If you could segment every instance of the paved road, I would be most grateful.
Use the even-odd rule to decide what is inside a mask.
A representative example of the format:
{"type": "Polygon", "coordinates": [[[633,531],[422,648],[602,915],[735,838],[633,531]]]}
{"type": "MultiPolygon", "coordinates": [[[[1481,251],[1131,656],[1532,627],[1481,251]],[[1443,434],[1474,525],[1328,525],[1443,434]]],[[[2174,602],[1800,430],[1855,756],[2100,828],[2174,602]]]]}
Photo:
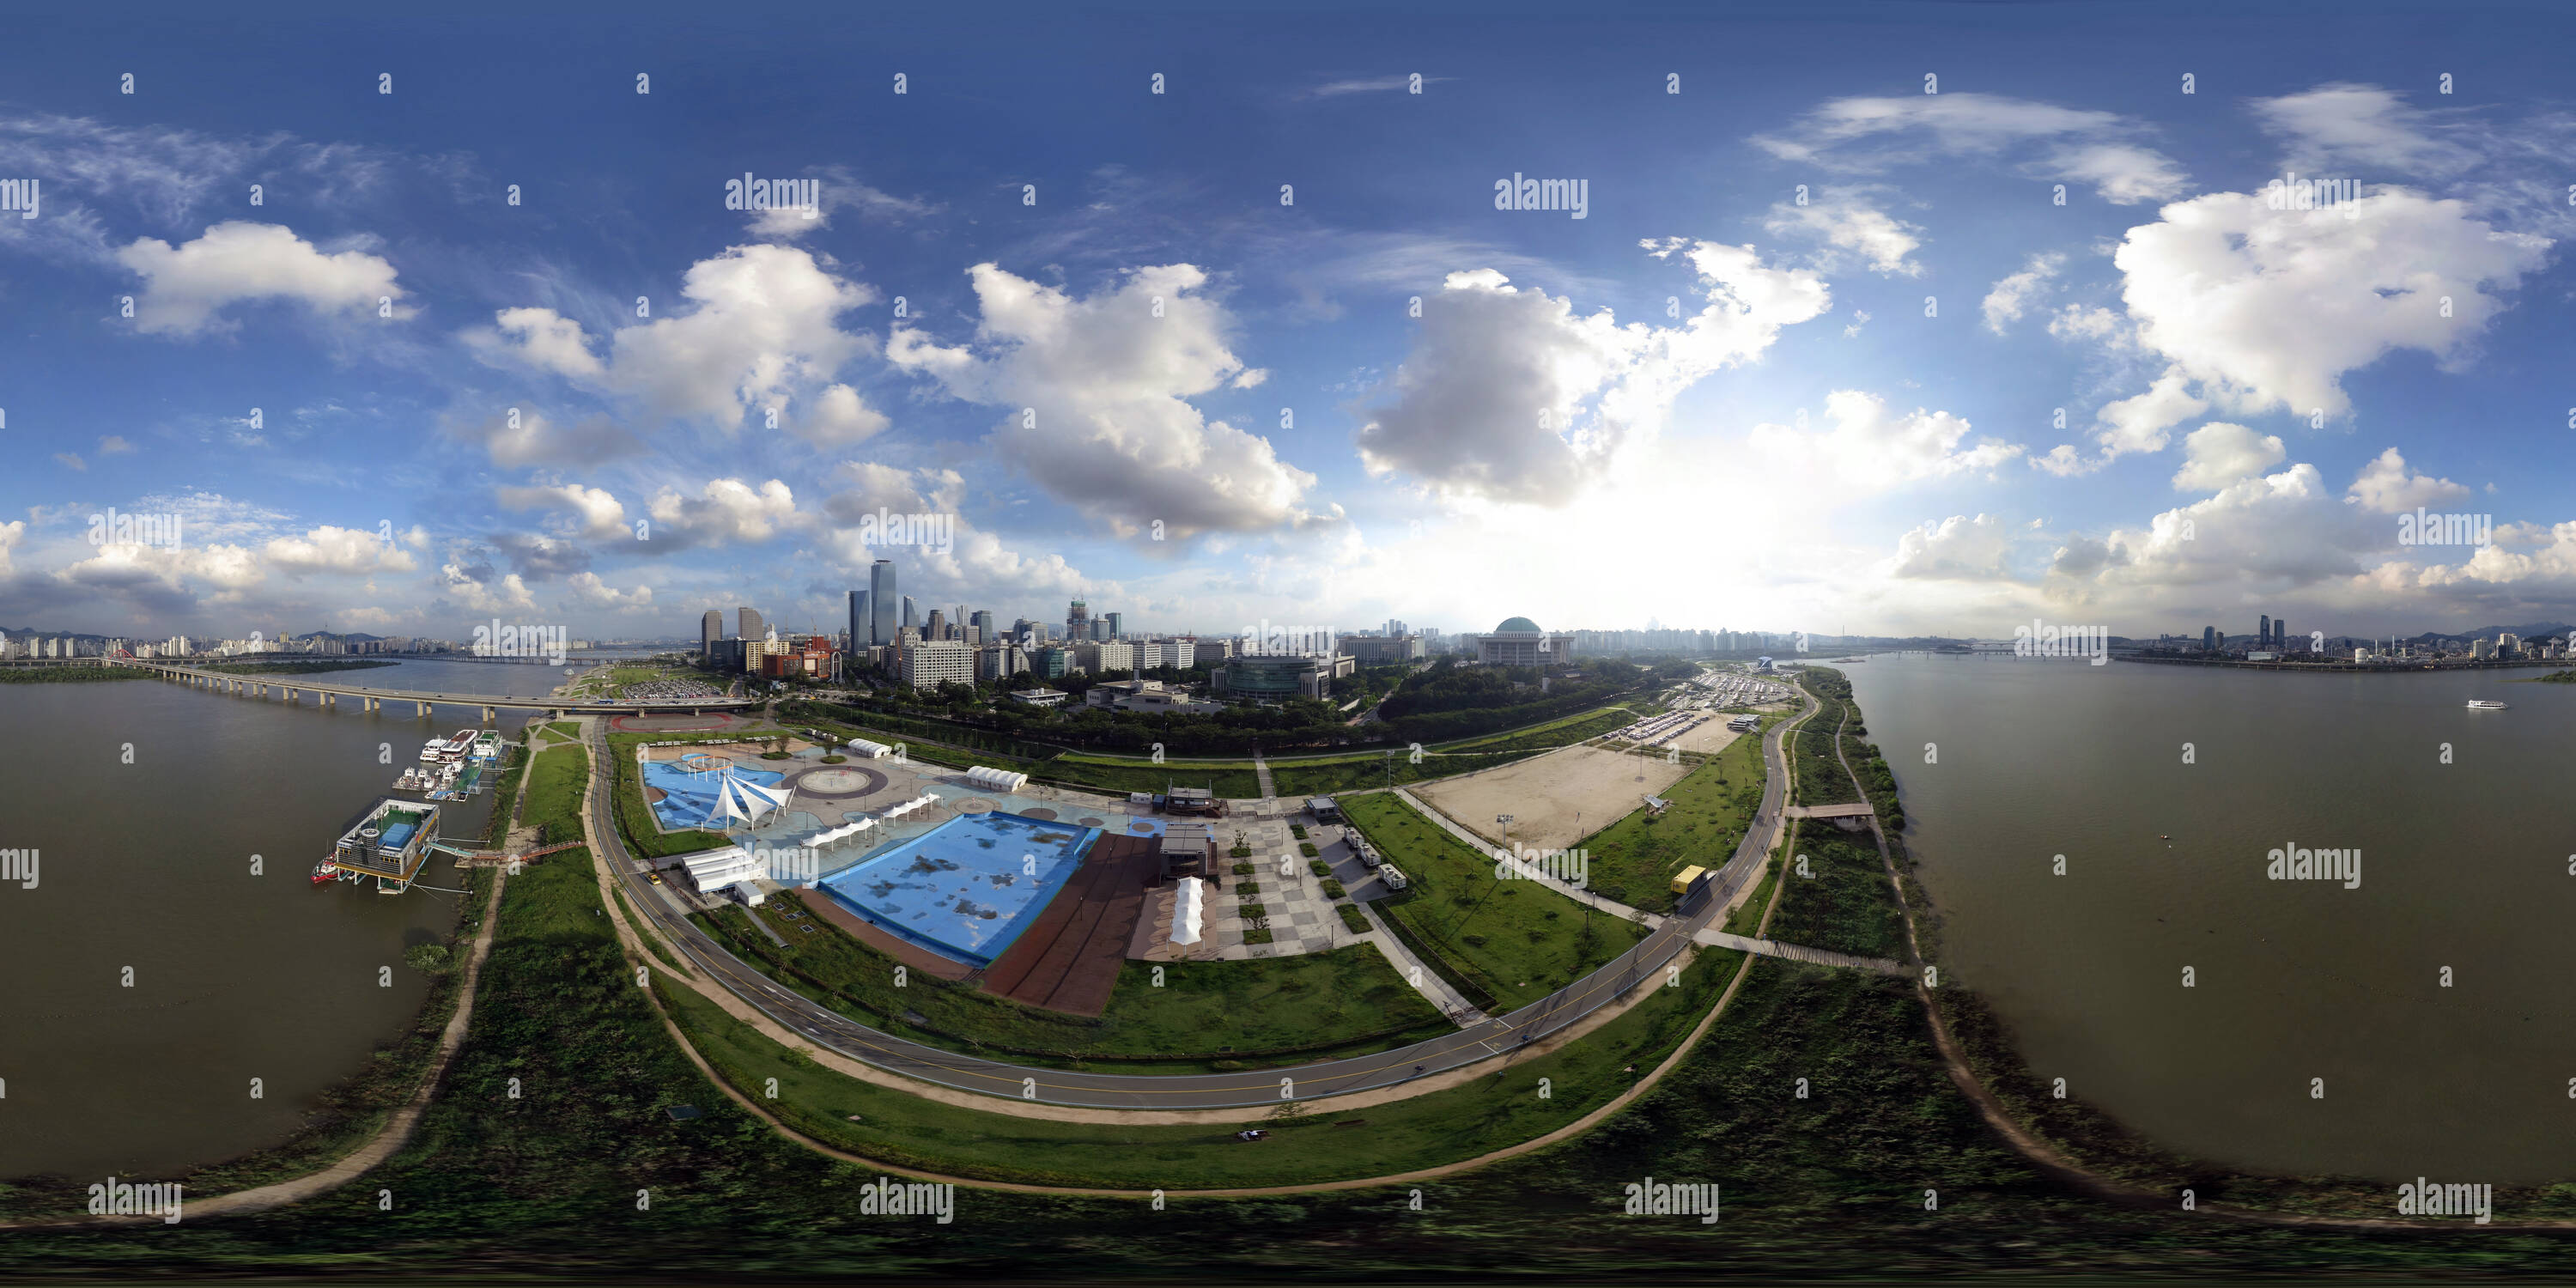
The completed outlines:
{"type": "Polygon", "coordinates": [[[692,966],[817,1046],[910,1078],[992,1096],[1085,1107],[1172,1110],[1240,1107],[1344,1094],[1386,1087],[1508,1053],[1576,1022],[1661,970],[1718,917],[1745,882],[1757,874],[1780,825],[1780,803],[1789,769],[1780,742],[1786,721],[1766,734],[1764,752],[1771,768],[1762,807],[1733,859],[1720,872],[1715,893],[1688,916],[1669,917],[1629,951],[1555,994],[1498,1019],[1396,1050],[1281,1069],[1171,1076],[1095,1073],[1017,1065],[934,1048],[861,1025],[798,994],[737,959],[672,906],[638,868],[616,827],[605,722],[593,722],[590,745],[594,760],[588,799],[593,831],[606,851],[598,856],[617,877],[630,902],[692,966]]]}

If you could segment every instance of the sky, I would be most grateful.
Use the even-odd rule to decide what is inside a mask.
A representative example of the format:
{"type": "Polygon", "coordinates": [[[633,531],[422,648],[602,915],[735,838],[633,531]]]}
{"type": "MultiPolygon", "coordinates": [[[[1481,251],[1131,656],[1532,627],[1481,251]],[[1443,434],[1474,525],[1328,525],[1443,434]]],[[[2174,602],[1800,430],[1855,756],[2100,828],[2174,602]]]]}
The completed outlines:
{"type": "Polygon", "coordinates": [[[0,58],[0,181],[34,181],[35,210],[0,209],[0,626],[143,636],[329,630],[457,638],[495,617],[600,638],[694,637],[703,610],[753,605],[783,629],[836,628],[878,557],[918,602],[1060,621],[1073,597],[1142,631],[1540,625],[2001,636],[2034,619],[2136,634],[2251,631],[2258,612],[2338,635],[2576,620],[2575,112],[2558,62],[2576,18],[2538,6],[1911,4],[1767,6],[1056,6],[901,15],[837,5],[271,8],[256,22],[176,6],[66,7],[16,17],[0,58]],[[813,198],[812,211],[727,205],[744,176],[813,198]]]}

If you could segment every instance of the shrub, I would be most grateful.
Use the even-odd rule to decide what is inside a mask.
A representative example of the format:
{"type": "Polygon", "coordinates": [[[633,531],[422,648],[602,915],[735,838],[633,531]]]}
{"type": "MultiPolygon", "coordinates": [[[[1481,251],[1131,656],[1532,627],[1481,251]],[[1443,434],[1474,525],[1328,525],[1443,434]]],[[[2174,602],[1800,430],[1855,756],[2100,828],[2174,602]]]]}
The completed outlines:
{"type": "MultiPolygon", "coordinates": [[[[1241,882],[1235,888],[1235,892],[1240,899],[1256,899],[1260,893],[1260,886],[1255,882],[1241,882]]],[[[1249,907],[1255,905],[1245,905],[1249,907]]]]}
{"type": "Polygon", "coordinates": [[[839,754],[830,754],[821,758],[821,763],[830,764],[836,764],[845,763],[847,757],[839,754]]]}
{"type": "Polygon", "coordinates": [[[1233,875],[1240,876],[1252,876],[1255,872],[1255,866],[1249,863],[1235,863],[1232,868],[1233,875]]]}
{"type": "Polygon", "coordinates": [[[1308,835],[1305,825],[1292,823],[1290,829],[1293,836],[1301,841],[1307,839],[1308,835]]]}
{"type": "Polygon", "coordinates": [[[1320,852],[1318,847],[1311,842],[1301,842],[1299,848],[1302,855],[1311,859],[1318,859],[1320,852]]]}
{"type": "Polygon", "coordinates": [[[1230,857],[1242,859],[1251,857],[1253,850],[1248,844],[1238,844],[1229,851],[1230,857]]]}
{"type": "Polygon", "coordinates": [[[1347,929],[1355,933],[1369,933],[1373,928],[1358,908],[1354,904],[1343,903],[1335,905],[1347,929]]]}
{"type": "Polygon", "coordinates": [[[1309,865],[1311,873],[1318,877],[1329,877],[1331,873],[1330,865],[1319,859],[1312,859],[1309,865]]]}
{"type": "Polygon", "coordinates": [[[451,955],[447,946],[439,943],[423,943],[414,945],[406,951],[405,960],[407,965],[425,974],[437,975],[445,973],[451,966],[451,955]]]}
{"type": "Polygon", "coordinates": [[[1248,921],[1255,921],[1266,920],[1266,907],[1259,903],[1246,902],[1240,905],[1241,916],[1248,921]]]}
{"type": "Polygon", "coordinates": [[[1267,929],[1251,929],[1244,932],[1244,942],[1248,945],[1272,943],[1273,939],[1272,932],[1267,929]]]}
{"type": "Polygon", "coordinates": [[[1327,877],[1321,883],[1323,891],[1331,898],[1336,899],[1347,898],[1344,886],[1336,879],[1327,877]]]}

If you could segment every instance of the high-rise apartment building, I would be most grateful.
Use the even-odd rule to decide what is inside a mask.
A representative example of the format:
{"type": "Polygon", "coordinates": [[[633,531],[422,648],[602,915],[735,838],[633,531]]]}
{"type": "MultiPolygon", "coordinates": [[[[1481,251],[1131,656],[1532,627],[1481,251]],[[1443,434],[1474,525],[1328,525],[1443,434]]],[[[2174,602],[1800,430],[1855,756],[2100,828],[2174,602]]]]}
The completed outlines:
{"type": "Polygon", "coordinates": [[[764,639],[766,635],[766,628],[761,614],[755,609],[748,607],[738,608],[739,636],[747,640],[764,639]]]}
{"type": "Polygon", "coordinates": [[[723,616],[720,610],[707,610],[702,617],[702,651],[712,655],[714,642],[723,637],[723,616]]]}

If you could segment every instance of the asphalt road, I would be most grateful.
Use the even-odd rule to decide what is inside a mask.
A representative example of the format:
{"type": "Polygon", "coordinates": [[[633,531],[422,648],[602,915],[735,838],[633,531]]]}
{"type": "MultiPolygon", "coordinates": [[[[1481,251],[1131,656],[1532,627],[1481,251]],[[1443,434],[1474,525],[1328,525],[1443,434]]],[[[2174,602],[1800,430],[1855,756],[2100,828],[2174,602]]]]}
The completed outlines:
{"type": "MultiPolygon", "coordinates": [[[[1781,743],[1786,720],[1765,733],[1764,753],[1770,770],[1759,810],[1736,852],[1713,881],[1713,893],[1689,917],[1673,916],[1624,954],[1544,999],[1466,1030],[1380,1053],[1271,1070],[1181,1075],[1091,1073],[1011,1064],[929,1047],[858,1024],[785,987],[735,957],[670,905],[632,859],[616,826],[605,725],[594,725],[590,746],[594,757],[588,801],[594,834],[608,851],[601,856],[627,892],[629,901],[691,965],[817,1046],[910,1078],[996,1097],[1082,1107],[1167,1110],[1229,1108],[1332,1096],[1391,1086],[1512,1052],[1577,1021],[1658,972],[1719,916],[1738,890],[1757,876],[1780,827],[1789,767],[1781,743]]],[[[1819,704],[1803,693],[1810,714],[1819,704]]]]}

